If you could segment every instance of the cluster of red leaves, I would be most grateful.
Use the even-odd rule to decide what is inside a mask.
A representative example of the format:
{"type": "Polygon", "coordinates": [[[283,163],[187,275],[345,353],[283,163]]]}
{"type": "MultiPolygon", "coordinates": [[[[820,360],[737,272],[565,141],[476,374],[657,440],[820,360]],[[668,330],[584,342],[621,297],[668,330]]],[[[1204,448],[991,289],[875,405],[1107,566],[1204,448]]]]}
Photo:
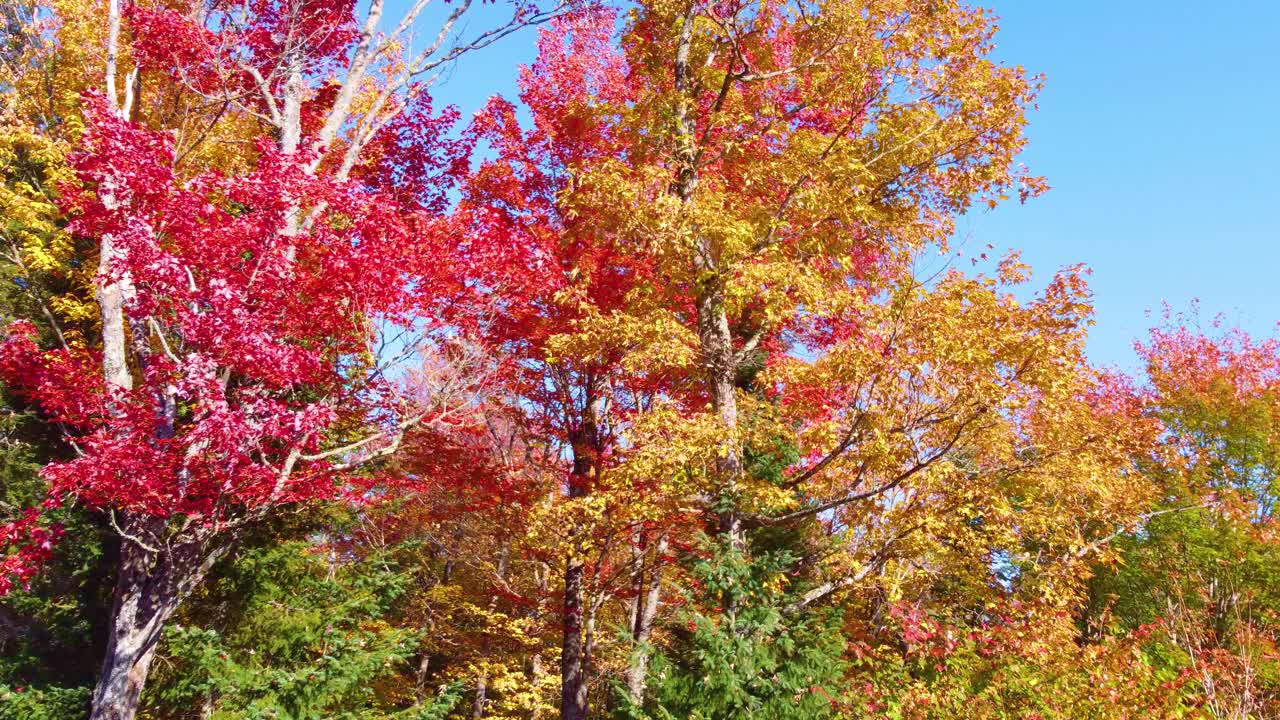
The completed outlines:
{"type": "Polygon", "coordinates": [[[0,556],[0,596],[6,595],[16,587],[27,585],[51,556],[53,548],[63,531],[60,525],[41,526],[39,511],[33,508],[27,510],[20,518],[0,525],[0,552],[7,553],[0,556]]]}
{"type": "MultiPolygon", "coordinates": [[[[953,653],[958,646],[963,632],[948,626],[932,618],[919,606],[898,603],[890,607],[889,614],[898,627],[900,637],[907,649],[907,655],[911,657],[916,656],[941,660],[953,653]]],[[[970,639],[977,639],[979,633],[970,631],[970,639]]]]}
{"type": "Polygon", "coordinates": [[[373,138],[363,151],[364,161],[353,170],[352,176],[374,191],[387,194],[403,206],[416,206],[431,214],[444,214],[451,203],[449,194],[468,173],[473,141],[469,138],[454,138],[449,135],[460,117],[456,108],[448,107],[437,113],[433,110],[431,97],[424,87],[414,87],[409,90],[409,104],[373,138]]]}
{"type": "Polygon", "coordinates": [[[133,5],[129,10],[130,26],[136,36],[132,47],[133,55],[140,67],[176,75],[199,92],[213,93],[219,90],[224,74],[215,59],[214,49],[219,45],[219,38],[213,33],[180,14],[168,9],[149,9],[133,5]]]}
{"type": "MultiPolygon", "coordinates": [[[[502,351],[516,393],[547,409],[561,403],[557,390],[548,395],[540,364],[548,338],[571,330],[582,314],[579,304],[561,301],[565,293],[603,315],[624,308],[629,292],[653,272],[650,261],[624,248],[589,218],[567,211],[561,202],[576,170],[622,152],[623,141],[599,113],[599,104],[626,102],[631,84],[622,58],[610,42],[615,20],[614,12],[596,7],[558,18],[539,36],[539,59],[520,73],[521,100],[531,109],[533,128],[521,129],[514,104],[496,96],[476,116],[468,132],[471,142],[488,147],[495,154],[469,177],[457,215],[469,226],[462,252],[474,289],[485,297],[459,307],[497,311],[485,317],[457,318],[461,324],[478,329],[483,343],[502,351]]],[[[594,368],[575,368],[587,372],[602,372],[619,361],[620,352],[602,354],[594,368]]]]}
{"type": "Polygon", "coordinates": [[[326,0],[302,2],[282,2],[278,0],[249,0],[235,12],[221,14],[215,28],[199,22],[189,15],[164,7],[151,9],[133,5],[128,9],[129,25],[134,35],[132,50],[141,67],[172,76],[198,91],[217,94],[256,89],[258,82],[283,83],[287,74],[275,72],[291,49],[306,48],[299,56],[305,65],[299,69],[306,75],[322,73],[332,64],[343,58],[357,35],[354,12],[355,0],[326,0]]]}
{"type": "Polygon", "coordinates": [[[82,456],[44,469],[54,497],[72,493],[91,507],[111,507],[159,515],[178,513],[216,518],[227,509],[329,496],[340,490],[322,462],[297,469],[285,488],[278,486],[280,465],[291,450],[315,451],[324,431],[343,419],[360,421],[386,389],[385,381],[348,388],[350,368],[366,361],[374,323],[421,317],[416,308],[431,298],[413,279],[426,276],[423,243],[430,243],[429,221],[413,222],[398,204],[356,182],[344,183],[305,173],[297,159],[284,157],[262,142],[257,168],[240,178],[208,173],[181,184],[173,174],[169,138],[114,118],[100,98],[90,96],[84,148],[73,160],[81,181],[97,192],[68,196],[74,232],[88,237],[111,237],[121,256],[102,281],[123,282],[129,289],[125,314],[134,332],[142,382],[131,391],[106,393],[95,354],[84,350],[40,351],[29,325],[15,325],[0,354],[3,379],[35,401],[43,412],[72,430],[82,456]],[[297,233],[285,233],[291,211],[298,208],[319,210],[312,221],[297,233]]]}
{"type": "Polygon", "coordinates": [[[1137,345],[1138,352],[1147,365],[1148,373],[1155,387],[1166,394],[1172,392],[1211,395],[1220,390],[1226,390],[1237,399],[1254,397],[1280,389],[1280,339],[1273,338],[1257,341],[1241,330],[1233,329],[1216,337],[1184,324],[1158,328],[1150,332],[1148,341],[1137,345]]]}

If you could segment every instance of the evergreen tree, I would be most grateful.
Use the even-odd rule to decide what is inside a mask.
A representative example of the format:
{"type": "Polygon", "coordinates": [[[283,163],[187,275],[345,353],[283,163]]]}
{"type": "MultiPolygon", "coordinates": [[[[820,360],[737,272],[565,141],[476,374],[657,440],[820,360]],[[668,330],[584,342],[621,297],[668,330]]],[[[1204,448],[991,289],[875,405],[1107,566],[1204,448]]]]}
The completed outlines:
{"type": "Polygon", "coordinates": [[[685,594],[683,609],[675,613],[667,629],[672,641],[654,658],[652,694],[640,716],[658,719],[695,718],[701,720],[725,720],[750,717],[806,720],[833,717],[834,700],[841,694],[846,666],[838,611],[796,613],[791,610],[797,595],[787,589],[798,558],[786,547],[755,547],[750,558],[722,541],[707,541],[704,554],[691,564],[691,590],[685,594]]]}
{"type": "Polygon", "coordinates": [[[314,536],[311,541],[282,541],[299,533],[297,527],[264,531],[253,545],[231,558],[213,577],[207,592],[194,599],[182,620],[167,631],[156,673],[156,685],[143,697],[149,718],[239,720],[277,718],[294,720],[365,719],[427,720],[444,716],[460,700],[461,687],[450,686],[438,697],[421,703],[389,691],[388,679],[408,670],[406,660],[418,650],[417,632],[392,625],[393,611],[407,589],[409,576],[389,557],[375,553],[356,558],[314,536]]]}

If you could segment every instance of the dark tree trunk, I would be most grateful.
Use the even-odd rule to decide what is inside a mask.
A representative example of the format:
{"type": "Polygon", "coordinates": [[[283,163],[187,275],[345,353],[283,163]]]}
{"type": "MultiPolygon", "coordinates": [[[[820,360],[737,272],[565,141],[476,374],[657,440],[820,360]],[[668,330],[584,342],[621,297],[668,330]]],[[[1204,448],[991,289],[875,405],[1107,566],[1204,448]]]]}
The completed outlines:
{"type": "Polygon", "coordinates": [[[128,516],[125,522],[106,653],[93,695],[91,720],[131,720],[135,718],[157,644],[166,623],[215,562],[226,552],[228,544],[206,547],[204,534],[199,531],[180,533],[160,546],[164,521],[152,517],[128,516]]]}
{"type": "Polygon", "coordinates": [[[585,720],[587,713],[586,657],[583,632],[583,608],[584,594],[583,581],[585,567],[580,556],[573,554],[566,561],[563,612],[563,635],[561,665],[562,686],[561,691],[561,720],[585,720]]]}
{"type": "MultiPolygon", "coordinates": [[[[588,689],[589,655],[584,634],[584,619],[585,567],[584,558],[586,528],[580,526],[572,529],[571,550],[566,558],[564,580],[564,594],[562,610],[563,634],[561,662],[561,720],[585,720],[588,712],[588,689]]],[[[572,433],[570,444],[573,455],[568,494],[571,499],[588,495],[600,448],[600,441],[597,424],[597,414],[600,410],[598,398],[589,389],[584,404],[581,426],[572,433]]]]}

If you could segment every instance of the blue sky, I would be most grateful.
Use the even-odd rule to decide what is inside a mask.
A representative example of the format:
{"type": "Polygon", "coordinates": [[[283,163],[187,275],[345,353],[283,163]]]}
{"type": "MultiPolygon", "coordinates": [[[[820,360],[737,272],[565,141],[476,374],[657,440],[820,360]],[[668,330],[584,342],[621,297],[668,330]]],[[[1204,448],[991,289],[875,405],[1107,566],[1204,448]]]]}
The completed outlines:
{"type": "Polygon", "coordinates": [[[1006,0],[994,6],[1002,18],[998,54],[1047,77],[1038,112],[1033,115],[1024,160],[1037,174],[1047,175],[1053,190],[1025,206],[1007,205],[962,223],[975,240],[1024,249],[1024,257],[1043,275],[1068,263],[1083,262],[1092,267],[1097,319],[1089,346],[1094,362],[1132,366],[1131,342],[1159,318],[1146,316],[1166,301],[1179,310],[1198,297],[1204,317],[1223,312],[1228,321],[1260,334],[1270,334],[1280,319],[1280,182],[1280,73],[1280,3],[1262,1],[1205,3],[1182,0],[1072,1],[1006,0]]]}
{"type": "MultiPolygon", "coordinates": [[[[1280,187],[1280,56],[1280,2],[1262,1],[1205,3],[1186,0],[1072,0],[993,0],[987,3],[1001,17],[997,56],[1046,76],[1046,86],[1029,128],[1030,146],[1022,158],[1035,174],[1047,175],[1052,191],[1024,206],[1008,204],[961,219],[959,235],[976,252],[990,242],[1000,249],[1018,248],[1042,281],[1062,266],[1082,262],[1092,267],[1097,317],[1088,349],[1093,362],[1135,369],[1131,343],[1156,322],[1163,302],[1181,311],[1199,298],[1203,318],[1218,314],[1256,334],[1270,334],[1280,319],[1280,187]]],[[[436,89],[437,98],[470,114],[492,93],[514,94],[515,65],[533,58],[533,33],[524,33],[465,61],[436,89]]]]}

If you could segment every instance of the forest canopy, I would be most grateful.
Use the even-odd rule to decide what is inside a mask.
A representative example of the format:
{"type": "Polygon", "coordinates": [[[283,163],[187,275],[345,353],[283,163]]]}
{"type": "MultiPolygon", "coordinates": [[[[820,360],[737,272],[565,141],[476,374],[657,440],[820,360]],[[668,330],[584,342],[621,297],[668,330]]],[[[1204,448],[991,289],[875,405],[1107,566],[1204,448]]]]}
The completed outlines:
{"type": "Polygon", "coordinates": [[[0,720],[626,719],[1280,718],[1280,563],[1273,509],[1280,486],[1280,339],[1252,337],[1190,309],[1166,312],[1136,344],[1142,365],[1132,374],[1090,363],[1085,347],[1095,311],[1084,265],[1036,275],[1017,252],[957,262],[956,226],[968,213],[1035,201],[1050,185],[1021,162],[1042,77],[996,56],[997,15],[961,0],[641,0],[637,2],[417,0],[0,0],[0,711],[0,720]],[[468,117],[432,97],[441,75],[519,37],[535,38],[536,59],[508,69],[518,89],[468,117]]]}

